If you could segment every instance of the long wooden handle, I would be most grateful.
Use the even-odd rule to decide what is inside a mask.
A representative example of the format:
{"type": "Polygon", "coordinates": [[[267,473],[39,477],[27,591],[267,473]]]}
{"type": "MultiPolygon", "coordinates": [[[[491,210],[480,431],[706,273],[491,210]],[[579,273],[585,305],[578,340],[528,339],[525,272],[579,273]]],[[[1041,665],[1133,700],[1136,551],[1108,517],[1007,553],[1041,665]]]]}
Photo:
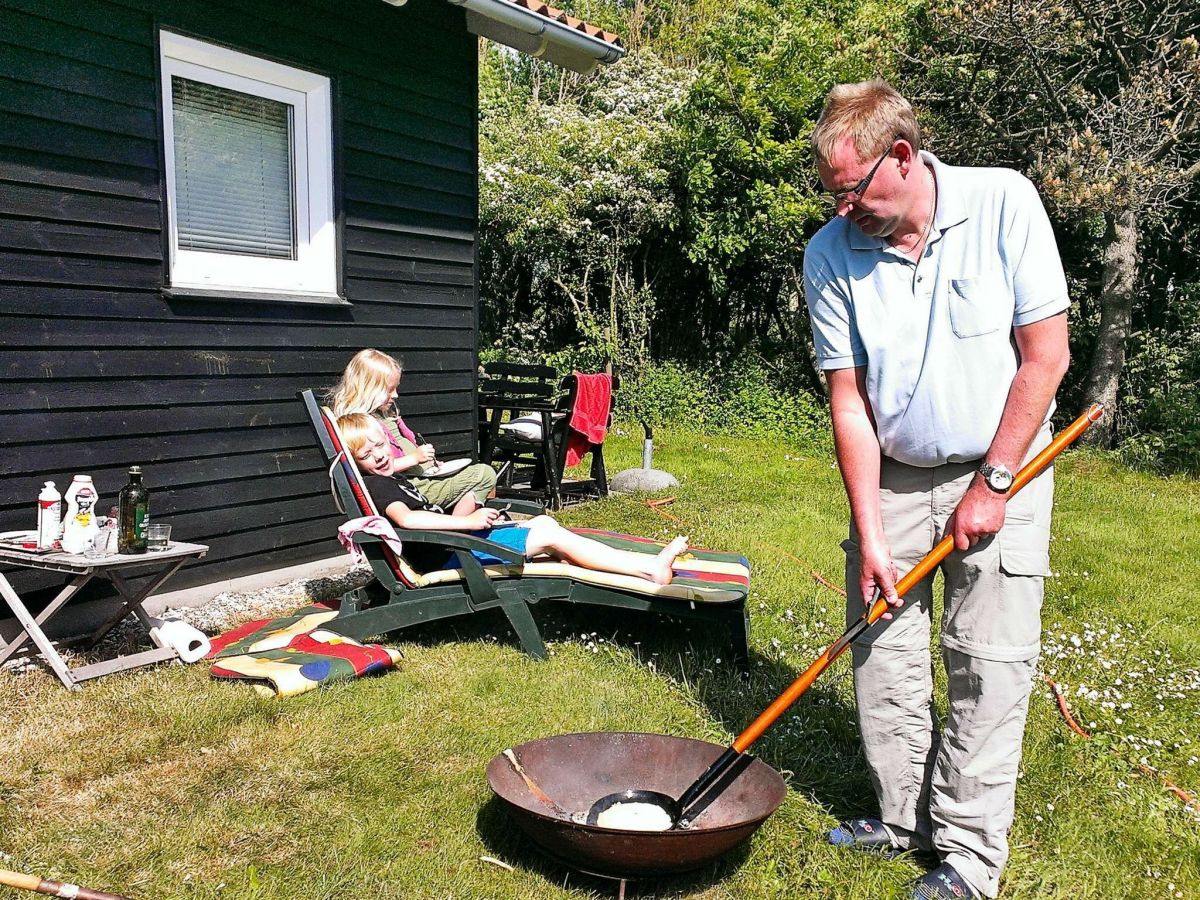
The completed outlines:
{"type": "Polygon", "coordinates": [[[93,890],[73,884],[54,881],[36,876],[0,869],[0,885],[27,890],[61,898],[78,898],[78,900],[129,900],[122,896],[93,890]]]}
{"type": "MultiPolygon", "coordinates": [[[[845,633],[831,645],[768,707],[737,737],[731,747],[739,753],[745,752],[811,685],[833,661],[887,611],[888,603],[882,598],[876,600],[864,617],[849,627],[845,633]]],[[[1010,498],[1025,486],[1068,446],[1101,417],[1104,408],[1098,404],[1094,404],[1065,429],[1044,449],[1019,471],[1007,493],[1010,498]]],[[[896,592],[900,597],[932,572],[954,549],[953,536],[947,536],[909,572],[896,583],[896,592]]]]}

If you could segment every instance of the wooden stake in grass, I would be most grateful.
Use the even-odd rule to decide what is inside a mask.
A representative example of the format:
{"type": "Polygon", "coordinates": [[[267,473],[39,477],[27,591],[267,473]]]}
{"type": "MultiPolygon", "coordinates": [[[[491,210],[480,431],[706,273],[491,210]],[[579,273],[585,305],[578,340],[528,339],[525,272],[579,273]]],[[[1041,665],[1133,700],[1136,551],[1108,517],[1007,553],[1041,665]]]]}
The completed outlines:
{"type": "Polygon", "coordinates": [[[89,889],[75,884],[59,882],[21,873],[0,869],[0,884],[10,887],[32,891],[60,898],[78,898],[78,900],[129,900],[123,896],[89,889]]]}
{"type": "MultiPolygon", "coordinates": [[[[1067,725],[1077,734],[1085,739],[1091,739],[1092,735],[1081,727],[1072,715],[1061,687],[1050,676],[1042,675],[1043,681],[1051,688],[1056,700],[1059,711],[1067,725]]],[[[1162,773],[1142,762],[1137,762],[1136,766],[1138,770],[1145,774],[1151,775],[1159,779],[1165,789],[1182,801],[1187,807],[1194,810],[1198,808],[1197,799],[1174,783],[1162,773]]],[[[1112,750],[1119,755],[1116,750],[1112,750]]]]}

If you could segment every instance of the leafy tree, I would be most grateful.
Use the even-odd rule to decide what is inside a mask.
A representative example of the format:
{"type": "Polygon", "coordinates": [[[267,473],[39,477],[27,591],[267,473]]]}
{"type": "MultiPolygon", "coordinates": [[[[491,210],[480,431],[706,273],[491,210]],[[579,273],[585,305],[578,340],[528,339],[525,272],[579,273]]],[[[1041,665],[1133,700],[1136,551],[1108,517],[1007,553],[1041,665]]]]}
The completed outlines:
{"type": "MultiPolygon", "coordinates": [[[[710,349],[730,340],[736,346],[753,343],[769,353],[773,345],[781,365],[801,359],[787,380],[820,392],[817,374],[808,362],[811,352],[801,278],[803,245],[833,212],[818,187],[807,142],[830,85],[889,73],[910,9],[904,5],[846,2],[816,3],[809,0],[742,0],[708,32],[708,59],[673,119],[677,127],[673,152],[682,217],[681,250],[691,275],[689,296],[674,299],[697,311],[694,341],[710,349]]],[[[688,335],[679,333],[669,351],[683,353],[688,335]]],[[[663,298],[664,312],[676,312],[663,298]]]]}
{"type": "Polygon", "coordinates": [[[920,82],[928,93],[924,100],[939,116],[939,139],[975,163],[1014,163],[1039,182],[1058,219],[1074,224],[1095,278],[1094,304],[1085,304],[1084,327],[1095,332],[1083,393],[1106,404],[1112,413],[1089,435],[1094,442],[1109,443],[1118,417],[1119,386],[1130,329],[1151,299],[1142,295],[1141,251],[1148,243],[1162,240],[1188,189],[1200,176],[1200,7],[1188,0],[1146,4],[1140,0],[1114,0],[1098,5],[1081,0],[935,0],[927,20],[931,40],[920,82]]]}
{"type": "Polygon", "coordinates": [[[685,91],[688,75],[662,65],[646,52],[581,85],[580,96],[568,103],[527,103],[486,117],[481,128],[482,161],[480,196],[482,282],[485,287],[486,331],[510,343],[521,340],[545,353],[576,340],[603,347],[611,358],[634,364],[647,358],[654,305],[655,257],[651,251],[674,225],[676,210],[662,158],[667,133],[666,110],[685,91]]]}

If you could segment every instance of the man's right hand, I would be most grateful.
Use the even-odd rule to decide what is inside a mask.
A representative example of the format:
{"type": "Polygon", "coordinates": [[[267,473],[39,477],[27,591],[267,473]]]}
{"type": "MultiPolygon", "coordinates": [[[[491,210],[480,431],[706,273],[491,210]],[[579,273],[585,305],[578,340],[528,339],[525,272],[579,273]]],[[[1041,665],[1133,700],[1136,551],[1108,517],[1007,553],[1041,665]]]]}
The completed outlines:
{"type": "MultiPolygon", "coordinates": [[[[885,544],[861,543],[860,548],[860,560],[859,585],[864,604],[869,609],[873,602],[876,588],[892,608],[900,608],[905,601],[896,593],[895,586],[898,576],[898,571],[891,557],[890,548],[885,544]]],[[[888,620],[892,618],[892,612],[885,612],[882,617],[888,620]]]]}

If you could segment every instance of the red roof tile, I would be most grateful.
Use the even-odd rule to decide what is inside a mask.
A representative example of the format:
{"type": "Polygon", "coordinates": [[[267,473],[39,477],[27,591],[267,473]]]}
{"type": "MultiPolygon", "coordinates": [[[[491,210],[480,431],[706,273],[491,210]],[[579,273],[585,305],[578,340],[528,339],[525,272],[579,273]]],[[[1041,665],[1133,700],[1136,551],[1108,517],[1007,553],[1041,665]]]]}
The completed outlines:
{"type": "Polygon", "coordinates": [[[569,27],[583,32],[591,37],[618,47],[624,47],[619,35],[607,32],[595,26],[589,24],[539,0],[508,0],[516,5],[565,25],[569,27]]]}

